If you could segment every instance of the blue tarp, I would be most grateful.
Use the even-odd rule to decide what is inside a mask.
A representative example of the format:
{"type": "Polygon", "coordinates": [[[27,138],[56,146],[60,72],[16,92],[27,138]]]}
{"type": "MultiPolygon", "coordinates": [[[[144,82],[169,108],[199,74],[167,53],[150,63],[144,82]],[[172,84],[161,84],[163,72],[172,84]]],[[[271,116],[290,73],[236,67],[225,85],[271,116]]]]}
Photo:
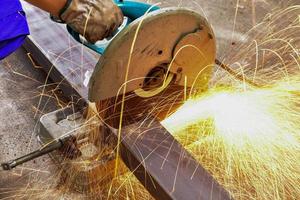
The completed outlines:
{"type": "Polygon", "coordinates": [[[25,14],[22,9],[21,3],[17,0],[0,0],[0,60],[4,58],[21,46],[24,40],[29,33],[29,30],[25,15],[25,14]]]}

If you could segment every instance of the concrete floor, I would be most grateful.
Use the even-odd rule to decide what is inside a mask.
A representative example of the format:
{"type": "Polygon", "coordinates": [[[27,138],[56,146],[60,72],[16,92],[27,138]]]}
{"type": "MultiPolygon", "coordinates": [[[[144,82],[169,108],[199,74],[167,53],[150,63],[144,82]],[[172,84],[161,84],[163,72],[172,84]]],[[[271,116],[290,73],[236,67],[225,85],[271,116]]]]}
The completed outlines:
{"type": "MultiPolygon", "coordinates": [[[[41,96],[42,88],[46,77],[42,70],[34,68],[24,49],[21,48],[4,60],[0,62],[0,132],[0,161],[6,161],[18,157],[39,147],[35,134],[39,117],[42,113],[47,113],[57,108],[55,99],[49,98],[43,98],[38,112],[37,109],[41,96]]],[[[8,199],[14,199],[14,195],[18,189],[22,188],[37,175],[33,170],[42,169],[47,172],[50,158],[46,156],[32,162],[31,162],[12,172],[6,172],[0,171],[0,199],[5,199],[5,197],[11,197],[8,199]]],[[[53,88],[49,89],[47,93],[50,94],[53,88]]],[[[42,177],[43,172],[38,176],[42,177]]]]}
{"type": "MultiPolygon", "coordinates": [[[[24,49],[21,48],[13,54],[4,60],[0,62],[0,157],[0,161],[6,161],[24,154],[39,147],[35,137],[36,124],[41,113],[46,113],[57,108],[57,103],[55,99],[49,98],[44,98],[36,117],[36,108],[40,99],[41,87],[44,83],[45,79],[45,75],[41,69],[34,68],[24,49]]],[[[236,5],[237,0],[164,0],[162,4],[167,5],[189,7],[199,12],[203,12],[207,17],[214,29],[218,39],[218,57],[224,56],[226,51],[234,46],[235,42],[243,38],[243,34],[253,26],[253,19],[258,22],[269,12],[278,6],[282,7],[288,5],[299,5],[300,1],[256,0],[256,14],[254,19],[251,5],[251,1],[241,0],[238,9],[235,28],[236,32],[232,38],[234,24],[236,5]]],[[[28,163],[14,171],[9,173],[0,171],[0,199],[29,199],[28,197],[14,196],[22,193],[22,189],[29,189],[32,182],[41,183],[51,182],[49,178],[53,170],[53,164],[47,155],[35,161],[28,163]],[[43,170],[38,173],[34,170],[43,170]]],[[[154,2],[162,2],[155,0],[154,2]]],[[[63,197],[57,199],[64,199],[63,197]]]]}

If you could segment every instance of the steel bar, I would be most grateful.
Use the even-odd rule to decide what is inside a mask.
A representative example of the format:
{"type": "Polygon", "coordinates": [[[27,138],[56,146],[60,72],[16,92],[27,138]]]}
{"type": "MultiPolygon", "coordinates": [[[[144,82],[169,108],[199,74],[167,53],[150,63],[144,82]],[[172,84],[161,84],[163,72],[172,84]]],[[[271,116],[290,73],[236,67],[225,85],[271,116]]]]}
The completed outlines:
{"type": "Polygon", "coordinates": [[[22,3],[27,16],[31,34],[28,37],[23,45],[33,58],[48,74],[50,79],[59,85],[59,87],[70,100],[76,101],[79,99],[87,100],[88,91],[86,81],[87,83],[87,74],[93,71],[96,64],[99,58],[99,55],[86,48],[74,40],[67,32],[65,25],[55,23],[50,19],[49,14],[34,7],[22,1],[22,3]]]}
{"type": "Polygon", "coordinates": [[[152,119],[148,119],[141,125],[140,123],[131,125],[123,129],[121,136],[121,154],[122,158],[125,163],[145,187],[151,194],[154,198],[164,200],[172,199],[207,200],[227,200],[231,198],[228,192],[194,159],[192,155],[183,148],[176,140],[159,122],[152,119]]]}

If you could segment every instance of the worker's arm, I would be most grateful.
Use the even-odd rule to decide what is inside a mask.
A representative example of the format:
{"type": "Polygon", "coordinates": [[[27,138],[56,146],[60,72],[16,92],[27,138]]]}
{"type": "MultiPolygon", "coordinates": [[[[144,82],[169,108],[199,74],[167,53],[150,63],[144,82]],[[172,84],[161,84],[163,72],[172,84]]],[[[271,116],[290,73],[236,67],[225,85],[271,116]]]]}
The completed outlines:
{"type": "Polygon", "coordinates": [[[66,5],[67,1],[68,0],[24,0],[26,1],[33,5],[34,5],[48,12],[57,17],[58,17],[61,9],[66,5]]]}
{"type": "Polygon", "coordinates": [[[111,0],[25,0],[28,2],[44,10],[61,19],[73,29],[85,37],[89,41],[93,43],[97,41],[105,38],[112,34],[119,26],[123,20],[123,16],[121,11],[115,3],[111,0]]]}

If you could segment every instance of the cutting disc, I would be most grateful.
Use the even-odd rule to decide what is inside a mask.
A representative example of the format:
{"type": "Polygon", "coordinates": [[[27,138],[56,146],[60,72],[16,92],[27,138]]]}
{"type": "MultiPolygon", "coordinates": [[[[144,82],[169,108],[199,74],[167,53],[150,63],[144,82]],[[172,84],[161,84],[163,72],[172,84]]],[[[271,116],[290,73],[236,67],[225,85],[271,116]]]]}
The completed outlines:
{"type": "Polygon", "coordinates": [[[135,92],[138,96],[146,98],[156,95],[162,92],[168,85],[173,84],[190,87],[202,88],[206,88],[211,75],[216,52],[214,33],[204,17],[193,11],[180,8],[169,8],[155,11],[145,15],[133,22],[116,36],[110,44],[96,66],[89,84],[89,99],[93,102],[97,102],[117,96],[121,95],[124,91],[124,86],[126,82],[125,93],[130,93],[135,92]]]}

